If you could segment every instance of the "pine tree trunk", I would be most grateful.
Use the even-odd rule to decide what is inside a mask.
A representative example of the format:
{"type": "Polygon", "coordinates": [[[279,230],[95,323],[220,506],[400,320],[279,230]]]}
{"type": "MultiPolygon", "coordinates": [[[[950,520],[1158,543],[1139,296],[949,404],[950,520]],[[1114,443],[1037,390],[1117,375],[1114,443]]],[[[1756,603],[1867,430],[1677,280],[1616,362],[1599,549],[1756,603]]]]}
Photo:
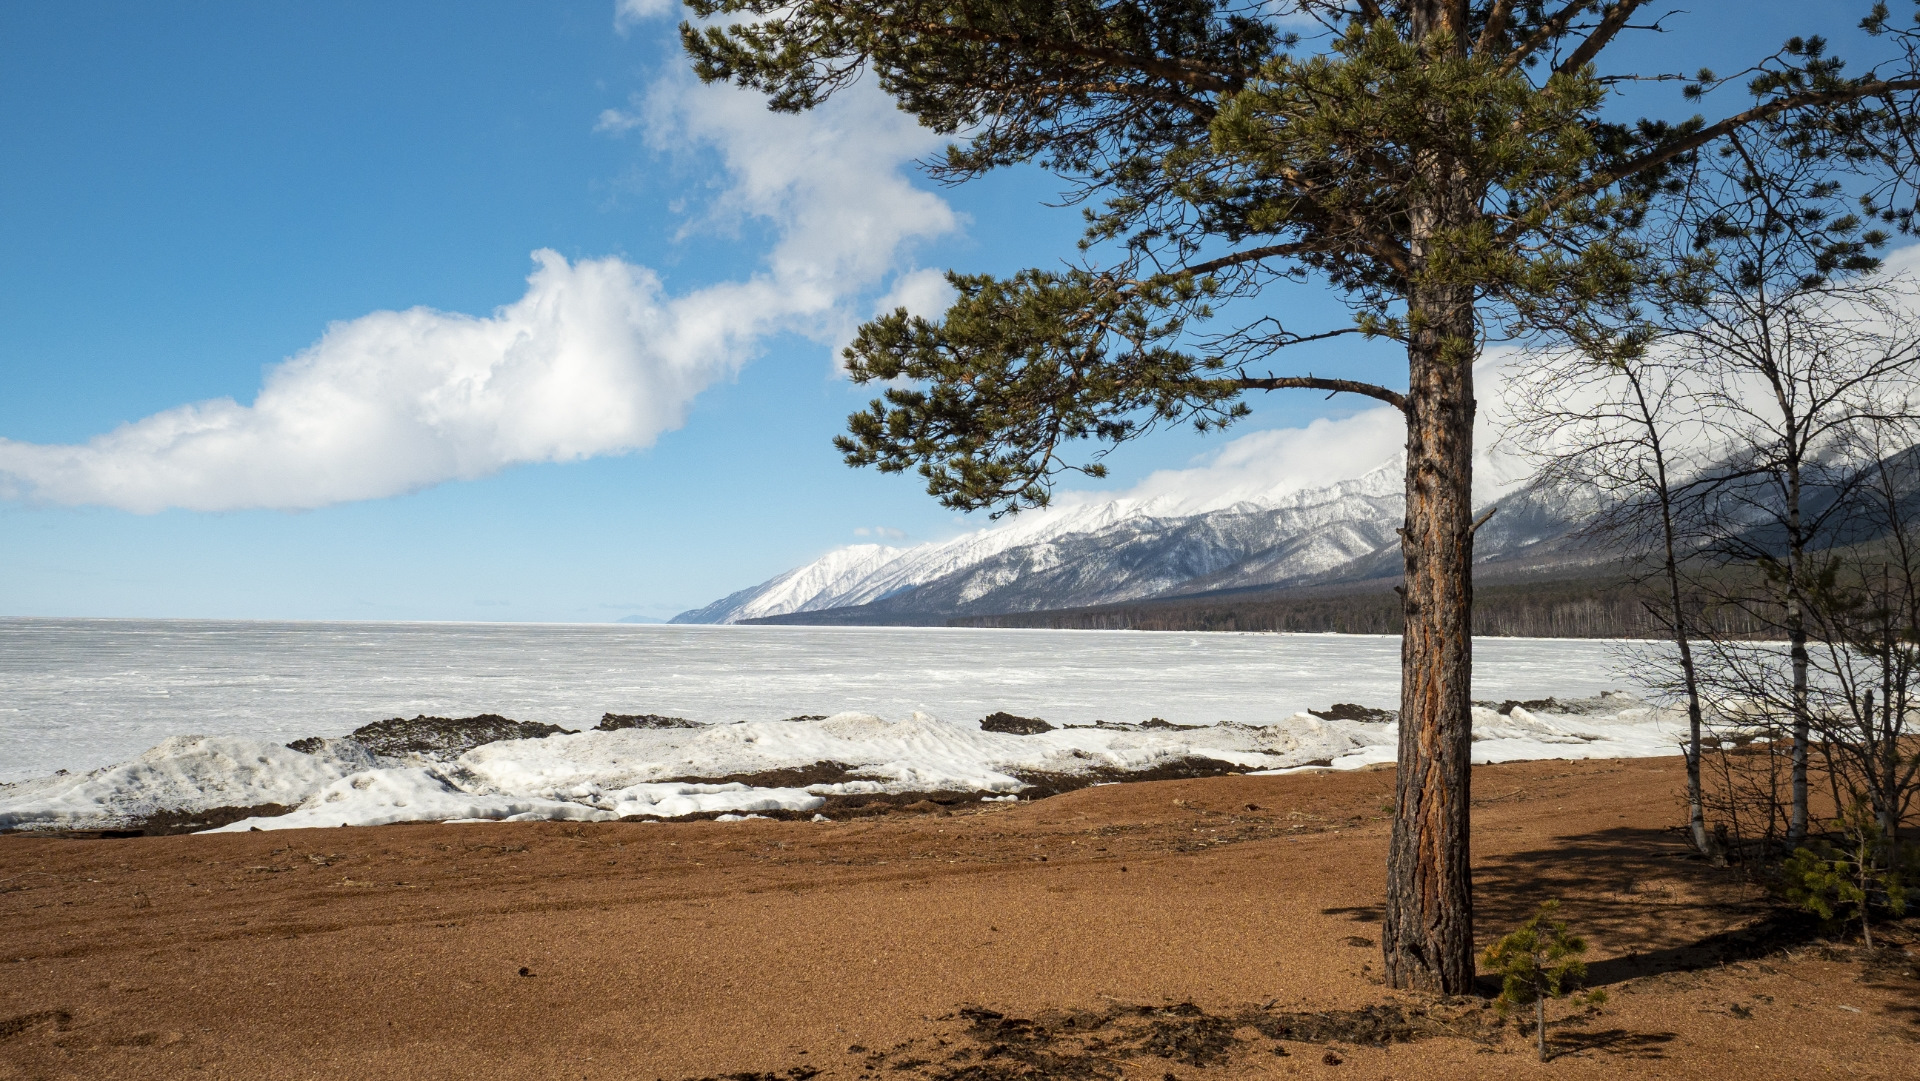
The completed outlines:
{"type": "Polygon", "coordinates": [[[1542,1063],[1548,1061],[1548,1057],[1545,1024],[1544,993],[1536,999],[1536,1021],[1539,1059],[1542,1063]]]}
{"type": "Polygon", "coordinates": [[[1474,315],[1470,290],[1444,286],[1416,297],[1411,307],[1418,313],[1410,340],[1405,525],[1402,535],[1405,582],[1396,808],[1388,864],[1388,889],[1383,934],[1384,969],[1389,986],[1461,994],[1470,990],[1474,976],[1469,831],[1472,473],[1474,315]]]}
{"type": "MultiPolygon", "coordinates": [[[[1474,220],[1482,203],[1472,181],[1439,141],[1417,161],[1425,182],[1409,206],[1408,345],[1406,516],[1401,536],[1404,562],[1402,672],[1395,815],[1388,859],[1388,884],[1382,943],[1386,981],[1390,987],[1462,994],[1471,990],[1474,973],[1469,827],[1473,421],[1475,409],[1472,366],[1477,346],[1473,288],[1429,276],[1440,238],[1474,220]]],[[[1466,6],[1454,0],[1416,0],[1407,6],[1410,35],[1432,59],[1464,57],[1467,43],[1466,6]]],[[[1436,111],[1430,121],[1444,127],[1448,118],[1436,111]]]]}

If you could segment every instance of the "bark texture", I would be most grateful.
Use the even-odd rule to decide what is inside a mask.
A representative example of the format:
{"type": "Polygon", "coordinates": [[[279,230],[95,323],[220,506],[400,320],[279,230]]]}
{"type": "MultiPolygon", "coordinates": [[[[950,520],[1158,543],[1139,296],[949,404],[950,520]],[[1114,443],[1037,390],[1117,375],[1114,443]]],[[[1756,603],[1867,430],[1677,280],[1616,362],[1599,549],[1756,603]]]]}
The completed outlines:
{"type": "Polygon", "coordinates": [[[1390,847],[1383,945],[1386,980],[1391,987],[1465,993],[1474,977],[1469,829],[1470,800],[1472,471],[1474,315],[1470,291],[1456,287],[1435,290],[1415,307],[1423,320],[1410,341],[1404,566],[1402,673],[1396,810],[1390,847]]]}
{"type": "MultiPolygon", "coordinates": [[[[1401,702],[1395,815],[1390,845],[1382,947],[1386,982],[1392,987],[1458,994],[1470,991],[1475,976],[1470,851],[1472,469],[1474,401],[1472,373],[1477,337],[1473,287],[1430,277],[1444,235],[1478,216],[1478,192],[1443,138],[1420,154],[1417,183],[1409,207],[1408,388],[1404,408],[1407,421],[1401,702]]],[[[1466,5],[1458,0],[1426,0],[1409,6],[1411,36],[1432,51],[1464,55],[1467,40],[1466,5]]],[[[1437,112],[1430,119],[1437,129],[1447,120],[1437,112]]]]}

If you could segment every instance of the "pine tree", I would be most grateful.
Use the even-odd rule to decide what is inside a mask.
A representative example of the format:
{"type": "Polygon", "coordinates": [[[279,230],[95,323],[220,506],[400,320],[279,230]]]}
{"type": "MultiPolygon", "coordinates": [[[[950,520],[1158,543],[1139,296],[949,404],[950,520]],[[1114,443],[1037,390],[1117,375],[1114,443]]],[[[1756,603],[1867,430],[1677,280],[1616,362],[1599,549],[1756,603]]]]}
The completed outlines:
{"type": "MultiPolygon", "coordinates": [[[[1642,0],[896,0],[686,0],[701,23],[681,27],[698,76],[762,91],[774,110],[800,111],[867,77],[925,126],[958,138],[930,171],[948,182],[1027,162],[1055,171],[1087,207],[1088,229],[1077,266],[950,278],[959,296],[939,321],[893,312],[864,325],[846,356],[853,379],[889,385],[837,442],[850,464],[919,472],[946,506],[999,511],[1043,504],[1061,472],[1103,473],[1097,455],[1076,461],[1076,445],[1110,446],[1178,421],[1213,429],[1246,414],[1245,392],[1295,388],[1367,395],[1407,415],[1403,679],[1398,783],[1383,948],[1391,985],[1465,992],[1474,974],[1469,856],[1473,363],[1485,335],[1527,330],[1530,311],[1619,293],[1639,272],[1630,233],[1677,163],[1731,131],[1770,118],[1804,118],[1809,150],[1851,167],[1898,167],[1898,135],[1913,130],[1914,32],[1892,28],[1883,6],[1868,10],[1868,29],[1896,47],[1887,68],[1848,77],[1819,38],[1795,39],[1749,72],[1750,105],[1722,120],[1611,122],[1602,109],[1628,71],[1603,74],[1595,64],[1641,12],[1642,0]],[[1312,374],[1274,376],[1265,366],[1285,347],[1347,334],[1400,342],[1408,358],[1407,390],[1312,374]],[[1267,314],[1236,316],[1270,284],[1322,280],[1352,303],[1351,323],[1299,328],[1267,314]]],[[[1910,188],[1875,188],[1875,210],[1908,224],[1910,188]]],[[[1721,84],[1705,71],[1688,92],[1708,96],[1721,84]]]]}
{"type": "MultiPolygon", "coordinates": [[[[1565,995],[1571,983],[1585,978],[1587,968],[1581,959],[1588,947],[1584,939],[1571,933],[1566,922],[1548,919],[1559,909],[1558,901],[1542,902],[1536,913],[1511,933],[1487,949],[1481,961],[1503,984],[1495,1004],[1503,1015],[1518,1006],[1534,1005],[1538,1054],[1542,1063],[1549,1059],[1546,1032],[1545,1000],[1565,995]]],[[[1595,991],[1585,999],[1594,1003],[1606,1001],[1603,992],[1595,991]]]]}

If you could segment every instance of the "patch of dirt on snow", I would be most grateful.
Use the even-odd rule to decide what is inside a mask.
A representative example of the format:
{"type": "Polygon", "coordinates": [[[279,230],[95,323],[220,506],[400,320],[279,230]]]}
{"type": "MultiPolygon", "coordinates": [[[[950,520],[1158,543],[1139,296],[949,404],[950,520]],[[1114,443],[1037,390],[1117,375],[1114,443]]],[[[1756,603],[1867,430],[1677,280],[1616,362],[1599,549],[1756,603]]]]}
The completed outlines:
{"type": "Polygon", "coordinates": [[[1391,723],[1397,720],[1398,714],[1396,710],[1368,707],[1352,703],[1336,703],[1325,709],[1307,711],[1311,714],[1324,720],[1365,722],[1370,723],[1391,723]]]}
{"type": "Polygon", "coordinates": [[[109,840],[139,837],[155,837],[197,833],[227,825],[247,818],[282,816],[296,809],[290,805],[270,803],[250,806],[226,806],[192,811],[168,810],[105,828],[69,830],[28,827],[17,832],[81,840],[109,840]]]}
{"type": "Polygon", "coordinates": [[[260,817],[275,817],[289,813],[296,808],[290,805],[271,803],[251,806],[225,806],[201,811],[164,811],[148,817],[133,826],[142,836],[164,836],[199,832],[224,826],[247,818],[260,817]]]}
{"type": "Polygon", "coordinates": [[[857,772],[859,768],[831,760],[820,760],[805,766],[790,767],[720,776],[673,777],[669,783],[710,784],[724,784],[737,783],[760,788],[805,788],[813,785],[845,783],[856,780],[876,780],[881,779],[857,772]]]}
{"type": "Polygon", "coordinates": [[[979,723],[981,730],[995,733],[1019,735],[1033,735],[1055,730],[1055,726],[1041,719],[1017,716],[1000,710],[981,719],[979,723]]]}
{"type": "Polygon", "coordinates": [[[1147,769],[1129,770],[1106,766],[1070,773],[1060,772],[1007,770],[1009,774],[1030,786],[1019,793],[1023,800],[1043,798],[1097,785],[1111,783],[1173,780],[1241,774],[1249,767],[1202,756],[1190,756],[1169,761],[1147,769]]]}
{"type": "Polygon", "coordinates": [[[454,758],[477,746],[504,740],[543,738],[558,734],[573,734],[577,731],[546,723],[516,721],[493,714],[456,719],[421,715],[411,719],[395,718],[374,722],[354,730],[349,736],[377,755],[394,756],[414,754],[454,758]]]}
{"type": "Polygon", "coordinates": [[[614,731],[628,729],[696,729],[704,726],[699,723],[682,718],[651,714],[618,714],[607,712],[592,731],[614,731]]]}

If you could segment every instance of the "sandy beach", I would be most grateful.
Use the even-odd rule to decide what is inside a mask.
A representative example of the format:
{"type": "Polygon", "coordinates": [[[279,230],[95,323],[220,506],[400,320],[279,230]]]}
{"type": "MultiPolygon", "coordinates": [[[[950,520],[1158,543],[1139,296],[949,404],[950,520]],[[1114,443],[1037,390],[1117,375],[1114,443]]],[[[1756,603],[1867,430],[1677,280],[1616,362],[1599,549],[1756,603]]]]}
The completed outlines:
{"type": "Polygon", "coordinates": [[[1911,1077],[1920,1029],[1920,978],[1912,929],[1888,928],[1879,952],[1825,942],[1723,871],[1688,856],[1678,834],[1679,758],[1489,765],[1475,768],[1476,910],[1484,942],[1554,897],[1592,942],[1591,981],[1612,996],[1597,1009],[1554,1003],[1553,1061],[1538,1063],[1528,1034],[1473,999],[1450,1002],[1387,990],[1374,981],[1390,770],[1120,783],[1019,804],[976,803],[828,822],[559,823],[425,825],[115,839],[0,835],[0,1078],[275,1078],[888,1079],[1354,1077],[1911,1077]]]}

